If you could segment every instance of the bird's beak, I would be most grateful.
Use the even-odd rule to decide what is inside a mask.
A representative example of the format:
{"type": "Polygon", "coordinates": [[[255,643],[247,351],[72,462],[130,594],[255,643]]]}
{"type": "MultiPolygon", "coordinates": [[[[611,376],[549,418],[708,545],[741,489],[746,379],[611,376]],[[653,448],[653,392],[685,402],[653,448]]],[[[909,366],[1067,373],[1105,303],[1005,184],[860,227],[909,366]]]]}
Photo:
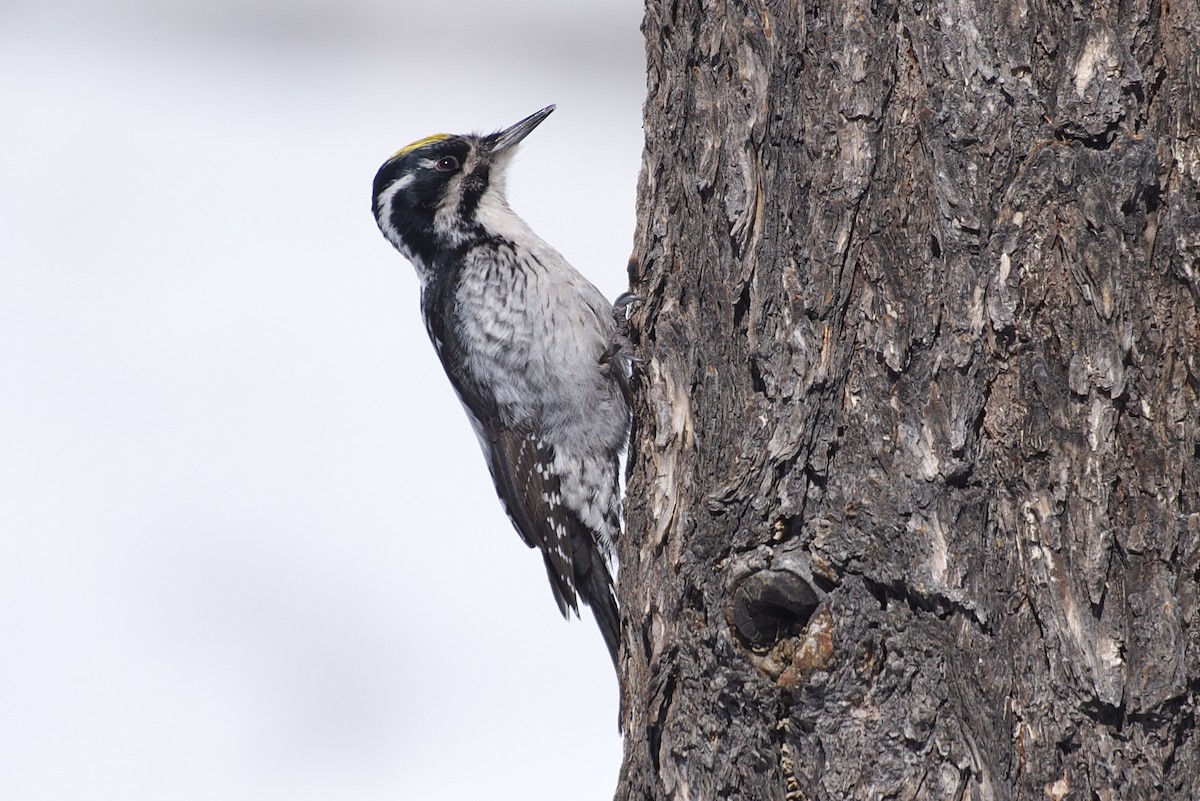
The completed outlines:
{"type": "Polygon", "coordinates": [[[488,137],[491,153],[497,155],[512,149],[530,133],[555,110],[556,105],[549,105],[509,127],[488,137]]]}

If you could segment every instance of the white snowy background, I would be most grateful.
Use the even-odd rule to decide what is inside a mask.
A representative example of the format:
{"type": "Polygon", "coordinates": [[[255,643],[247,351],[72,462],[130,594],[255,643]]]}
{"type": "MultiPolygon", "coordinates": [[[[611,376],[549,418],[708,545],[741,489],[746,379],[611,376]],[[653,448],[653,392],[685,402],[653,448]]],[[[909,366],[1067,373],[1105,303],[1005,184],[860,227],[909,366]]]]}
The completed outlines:
{"type": "Polygon", "coordinates": [[[435,131],[496,130],[552,102],[559,108],[525,143],[509,182],[512,206],[612,298],[623,290],[632,237],[645,79],[637,0],[394,2],[383,0],[104,0],[10,0],[0,6],[0,798],[10,801],[496,799],[598,801],[611,798],[620,762],[616,680],[591,617],[567,625],[557,613],[539,558],[522,545],[501,511],[473,435],[420,326],[413,269],[378,235],[368,206],[377,166],[399,146],[435,131]]]}

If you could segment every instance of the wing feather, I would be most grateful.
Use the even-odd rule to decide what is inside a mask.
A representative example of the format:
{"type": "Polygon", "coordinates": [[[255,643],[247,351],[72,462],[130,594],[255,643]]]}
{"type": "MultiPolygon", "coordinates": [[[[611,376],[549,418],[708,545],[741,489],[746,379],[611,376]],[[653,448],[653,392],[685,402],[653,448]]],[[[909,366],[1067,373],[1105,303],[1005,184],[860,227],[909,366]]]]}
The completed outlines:
{"type": "Polygon", "coordinates": [[[558,478],[547,469],[554,459],[554,450],[530,430],[484,425],[484,434],[488,440],[487,455],[497,492],[513,525],[528,546],[538,548],[542,553],[554,595],[560,610],[565,617],[570,610],[578,613],[572,542],[572,528],[578,524],[562,505],[558,478]]]}

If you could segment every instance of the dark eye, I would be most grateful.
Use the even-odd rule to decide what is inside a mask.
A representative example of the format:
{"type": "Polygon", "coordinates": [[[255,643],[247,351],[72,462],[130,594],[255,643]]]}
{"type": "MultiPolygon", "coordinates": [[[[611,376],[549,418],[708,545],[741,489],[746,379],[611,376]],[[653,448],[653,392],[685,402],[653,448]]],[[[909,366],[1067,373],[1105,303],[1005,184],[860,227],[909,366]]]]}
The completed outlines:
{"type": "Polygon", "coordinates": [[[450,172],[459,169],[459,160],[453,156],[444,156],[439,159],[435,166],[435,170],[442,172],[450,172]]]}

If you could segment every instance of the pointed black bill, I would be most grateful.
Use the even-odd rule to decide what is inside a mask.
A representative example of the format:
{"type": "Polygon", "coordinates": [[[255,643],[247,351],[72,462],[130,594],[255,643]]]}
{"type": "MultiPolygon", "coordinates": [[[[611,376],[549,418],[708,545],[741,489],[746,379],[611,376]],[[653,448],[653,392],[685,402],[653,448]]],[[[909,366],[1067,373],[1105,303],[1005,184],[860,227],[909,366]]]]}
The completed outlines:
{"type": "Polygon", "coordinates": [[[556,106],[552,104],[540,110],[503,130],[486,137],[488,143],[493,154],[500,154],[514,147],[530,133],[555,110],[556,106]]]}

